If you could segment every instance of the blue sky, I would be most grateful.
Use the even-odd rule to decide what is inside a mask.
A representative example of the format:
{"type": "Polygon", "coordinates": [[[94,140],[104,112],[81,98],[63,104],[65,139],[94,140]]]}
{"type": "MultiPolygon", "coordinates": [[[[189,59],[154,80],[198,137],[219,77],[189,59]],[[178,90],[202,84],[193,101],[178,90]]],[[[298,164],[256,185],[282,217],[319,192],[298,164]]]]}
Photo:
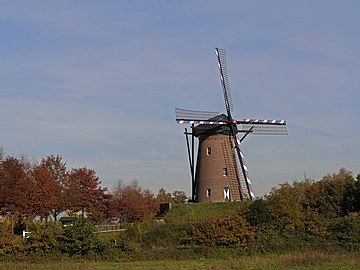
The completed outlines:
{"type": "Polygon", "coordinates": [[[268,193],[272,187],[285,181],[301,180],[306,176],[317,180],[327,173],[333,173],[344,167],[356,174],[360,172],[360,105],[360,68],[359,1],[151,1],[102,1],[98,0],[76,1],[31,1],[3,0],[0,11],[0,141],[7,153],[18,155],[24,153],[37,160],[50,154],[59,154],[66,160],[69,168],[86,166],[95,169],[105,186],[112,188],[120,178],[126,183],[136,178],[141,185],[156,192],[163,186],[169,191],[183,190],[190,195],[190,180],[183,126],[178,125],[174,118],[174,107],[224,112],[224,105],[214,51],[215,46],[227,49],[229,76],[234,107],[234,118],[287,119],[289,136],[250,136],[242,144],[256,196],[268,193]]]}

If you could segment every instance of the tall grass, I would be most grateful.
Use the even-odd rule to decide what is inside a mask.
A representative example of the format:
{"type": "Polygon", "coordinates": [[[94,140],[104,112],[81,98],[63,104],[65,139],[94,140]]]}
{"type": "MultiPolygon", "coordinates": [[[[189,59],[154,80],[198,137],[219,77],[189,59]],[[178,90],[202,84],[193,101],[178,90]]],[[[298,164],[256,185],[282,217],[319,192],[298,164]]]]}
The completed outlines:
{"type": "Polygon", "coordinates": [[[137,269],[157,270],[162,269],[177,270],[200,269],[226,270],[230,269],[247,270],[259,270],[263,269],[282,270],[289,270],[294,269],[298,270],[307,269],[312,270],[341,269],[352,270],[359,269],[360,261],[360,253],[335,253],[308,252],[304,253],[296,253],[275,255],[232,257],[226,257],[214,259],[178,260],[139,261],[131,262],[126,262],[110,263],[104,262],[100,263],[90,262],[68,262],[46,263],[41,264],[33,263],[1,263],[0,270],[21,270],[19,269],[36,270],[50,269],[57,270],[73,270],[77,269],[84,270],[111,270],[120,269],[124,270],[137,269]]]}

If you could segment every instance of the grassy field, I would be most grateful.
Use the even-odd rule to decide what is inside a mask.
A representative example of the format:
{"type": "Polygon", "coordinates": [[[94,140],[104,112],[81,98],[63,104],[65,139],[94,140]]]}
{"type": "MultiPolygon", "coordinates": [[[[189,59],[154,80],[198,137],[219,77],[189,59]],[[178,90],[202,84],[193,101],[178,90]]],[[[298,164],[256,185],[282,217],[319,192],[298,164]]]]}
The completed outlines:
{"type": "Polygon", "coordinates": [[[85,270],[105,270],[120,269],[124,270],[131,269],[167,269],[171,270],[210,269],[218,270],[235,269],[253,270],[268,269],[277,269],[281,270],[290,269],[308,269],[312,270],[329,269],[339,270],[344,269],[350,270],[360,269],[360,253],[352,253],[328,254],[315,252],[313,253],[303,253],[293,254],[273,255],[253,256],[228,259],[214,259],[184,260],[176,261],[172,260],[152,261],[121,262],[113,263],[109,263],[103,262],[99,263],[91,262],[66,262],[34,264],[24,263],[4,262],[0,264],[0,270],[15,270],[22,269],[35,270],[50,269],[59,270],[57,269],[72,270],[78,269],[85,270]]]}

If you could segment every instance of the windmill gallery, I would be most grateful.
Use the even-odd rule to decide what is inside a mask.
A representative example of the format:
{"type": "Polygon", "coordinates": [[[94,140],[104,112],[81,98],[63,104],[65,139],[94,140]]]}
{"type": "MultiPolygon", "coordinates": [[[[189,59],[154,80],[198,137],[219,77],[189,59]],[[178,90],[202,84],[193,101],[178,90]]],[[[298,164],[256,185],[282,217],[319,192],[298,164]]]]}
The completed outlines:
{"type": "Polygon", "coordinates": [[[185,133],[191,175],[192,187],[192,201],[201,202],[241,201],[246,199],[255,200],[255,198],[243,153],[240,146],[244,139],[250,134],[269,135],[287,135],[286,120],[267,120],[247,118],[240,120],[236,120],[232,118],[233,106],[230,91],[226,61],[226,50],[217,48],[215,49],[220,75],[220,79],[223,90],[226,112],[226,114],[219,114],[218,112],[191,110],[175,108],[176,121],[181,124],[187,124],[191,126],[191,133],[185,128],[185,133]],[[195,163],[195,136],[198,140],[198,146],[196,164],[195,163]]]}

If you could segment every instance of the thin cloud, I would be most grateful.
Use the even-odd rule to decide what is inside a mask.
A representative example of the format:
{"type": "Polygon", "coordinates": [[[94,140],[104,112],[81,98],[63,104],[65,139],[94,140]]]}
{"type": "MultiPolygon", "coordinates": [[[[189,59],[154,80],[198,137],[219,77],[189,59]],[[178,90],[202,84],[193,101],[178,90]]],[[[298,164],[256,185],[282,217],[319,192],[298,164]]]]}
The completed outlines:
{"type": "Polygon", "coordinates": [[[301,178],[305,172],[316,179],[343,166],[357,173],[360,126],[358,116],[360,58],[358,53],[359,41],[356,27],[359,22],[357,1],[298,2],[280,1],[271,2],[229,1],[220,4],[212,0],[205,5],[192,1],[175,2],[161,1],[146,1],[123,3],[112,1],[105,3],[75,1],[52,2],[42,1],[4,3],[0,11],[2,42],[0,46],[0,108],[1,144],[11,153],[25,153],[38,159],[49,154],[60,154],[73,166],[86,166],[94,168],[107,187],[121,178],[130,181],[136,177],[145,187],[190,190],[190,180],[183,126],[177,125],[174,119],[174,107],[225,112],[214,51],[214,46],[228,49],[229,76],[235,109],[234,117],[284,118],[288,120],[289,136],[280,138],[250,136],[243,145],[254,187],[258,195],[268,193],[271,187],[283,181],[301,178]]]}

